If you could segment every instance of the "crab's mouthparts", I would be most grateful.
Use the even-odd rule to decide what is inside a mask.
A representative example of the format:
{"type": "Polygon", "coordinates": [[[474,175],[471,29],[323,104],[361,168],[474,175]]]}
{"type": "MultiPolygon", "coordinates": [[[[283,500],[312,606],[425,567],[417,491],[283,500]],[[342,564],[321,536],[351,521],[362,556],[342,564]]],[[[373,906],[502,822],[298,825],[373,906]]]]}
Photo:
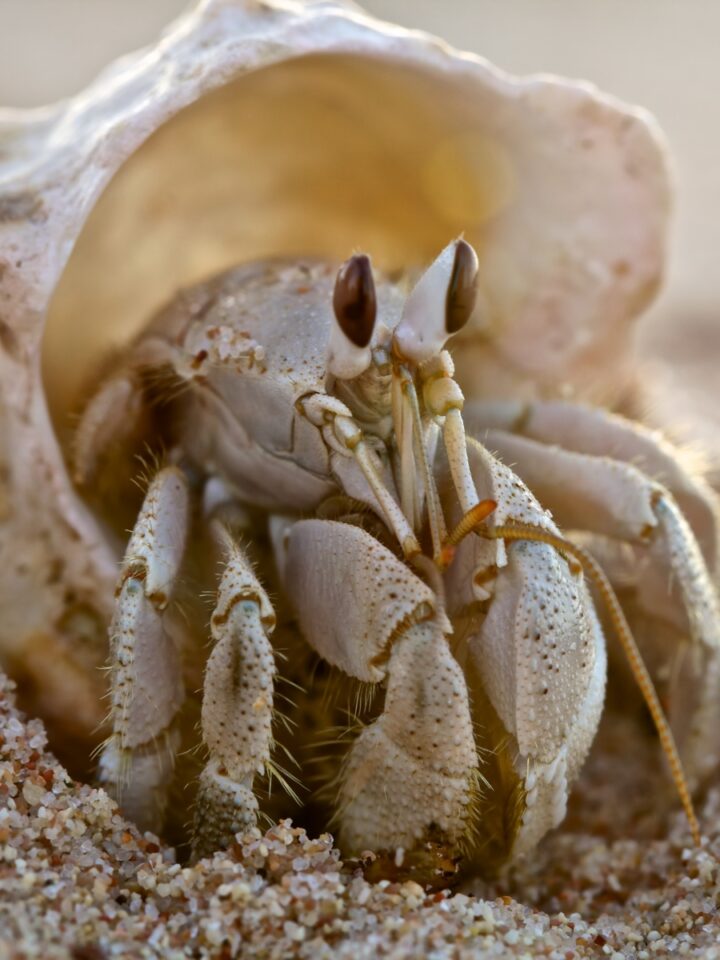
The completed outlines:
{"type": "Polygon", "coordinates": [[[477,529],[492,513],[496,506],[492,499],[479,499],[470,470],[462,411],[464,399],[457,383],[453,378],[454,371],[451,357],[444,349],[438,356],[423,364],[412,364],[393,351],[391,405],[396,451],[396,475],[402,512],[416,535],[420,533],[426,518],[430,533],[433,561],[442,571],[451,563],[456,546],[470,533],[477,529]],[[460,521],[449,531],[441,502],[433,469],[437,444],[442,434],[455,491],[463,511],[460,521]]]}

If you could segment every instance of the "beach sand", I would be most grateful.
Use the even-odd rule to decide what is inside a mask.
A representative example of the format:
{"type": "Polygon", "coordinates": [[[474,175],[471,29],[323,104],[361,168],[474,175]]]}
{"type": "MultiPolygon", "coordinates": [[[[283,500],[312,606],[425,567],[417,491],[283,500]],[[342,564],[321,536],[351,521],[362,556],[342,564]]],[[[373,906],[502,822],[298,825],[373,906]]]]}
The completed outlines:
{"type": "Polygon", "coordinates": [[[74,782],[47,749],[44,727],[38,720],[26,720],[14,706],[12,683],[0,680],[0,960],[30,957],[100,960],[112,957],[233,957],[382,958],[546,957],[555,960],[582,958],[720,957],[720,787],[707,788],[698,803],[704,837],[702,850],[691,847],[688,828],[666,775],[651,728],[640,720],[607,711],[591,757],[572,796],[567,819],[528,860],[494,881],[473,881],[461,892],[426,893],[416,882],[368,884],[356,868],[345,867],[328,834],[315,839],[286,822],[241,839],[233,848],[189,868],[176,862],[174,851],[125,821],[104,791],[74,782]]]}

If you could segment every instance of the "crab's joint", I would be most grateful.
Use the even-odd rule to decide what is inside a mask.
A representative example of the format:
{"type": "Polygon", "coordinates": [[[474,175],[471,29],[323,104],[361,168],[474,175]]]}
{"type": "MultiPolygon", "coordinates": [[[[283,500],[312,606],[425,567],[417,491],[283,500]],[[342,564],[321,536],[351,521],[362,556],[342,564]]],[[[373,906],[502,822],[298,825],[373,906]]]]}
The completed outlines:
{"type": "Polygon", "coordinates": [[[115,592],[115,599],[121,598],[124,588],[131,592],[141,590],[159,613],[163,612],[169,604],[170,596],[165,590],[159,589],[150,592],[145,589],[145,584],[148,578],[148,571],[146,565],[140,560],[129,565],[123,574],[115,592]]]}
{"type": "Polygon", "coordinates": [[[427,380],[423,385],[423,397],[426,408],[434,416],[444,417],[452,410],[462,411],[464,404],[464,396],[458,383],[450,377],[441,375],[427,380]]]}
{"type": "Polygon", "coordinates": [[[207,350],[203,349],[196,353],[190,362],[190,366],[192,370],[198,370],[202,365],[209,355],[207,350]]]}
{"type": "Polygon", "coordinates": [[[338,416],[334,420],[333,426],[336,437],[346,449],[353,451],[362,440],[362,432],[358,426],[351,418],[338,416]]]}

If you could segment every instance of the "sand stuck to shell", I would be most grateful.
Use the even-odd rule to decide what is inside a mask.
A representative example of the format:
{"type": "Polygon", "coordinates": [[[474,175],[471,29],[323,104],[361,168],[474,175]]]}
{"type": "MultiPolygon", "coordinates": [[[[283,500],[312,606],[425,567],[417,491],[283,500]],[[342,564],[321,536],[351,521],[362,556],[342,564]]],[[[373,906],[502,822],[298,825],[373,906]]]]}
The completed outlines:
{"type": "Polygon", "coordinates": [[[687,828],[664,776],[653,739],[641,724],[609,712],[562,829],[549,836],[529,862],[491,884],[478,882],[467,893],[426,893],[416,882],[369,884],[356,868],[344,865],[328,834],[313,839],[287,822],[238,838],[236,846],[188,869],[176,861],[174,851],[150,834],[140,835],[102,790],[74,782],[47,749],[45,730],[38,720],[27,721],[15,707],[12,683],[0,678],[0,960],[32,957],[92,960],[114,957],[378,958],[547,957],[553,960],[678,956],[720,957],[720,829],[720,788],[710,789],[700,802],[704,849],[690,849],[687,828]]]}

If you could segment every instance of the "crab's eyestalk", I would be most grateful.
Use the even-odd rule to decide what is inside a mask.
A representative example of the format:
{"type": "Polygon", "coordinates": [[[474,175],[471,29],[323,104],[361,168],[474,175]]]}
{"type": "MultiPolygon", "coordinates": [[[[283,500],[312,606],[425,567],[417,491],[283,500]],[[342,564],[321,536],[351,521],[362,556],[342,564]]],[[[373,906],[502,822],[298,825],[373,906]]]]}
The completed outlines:
{"type": "Polygon", "coordinates": [[[361,253],[350,258],[341,266],[336,279],[333,297],[333,306],[336,323],[332,323],[329,342],[327,366],[331,374],[342,380],[352,379],[363,373],[369,366],[372,358],[370,346],[377,313],[376,294],[370,259],[361,253]]]}
{"type": "Polygon", "coordinates": [[[394,338],[397,351],[403,358],[418,363],[425,362],[442,350],[448,338],[459,331],[468,321],[473,311],[477,292],[478,258],[472,246],[462,238],[454,241],[445,248],[422,276],[410,294],[405,304],[402,318],[395,331],[394,338]]]}

